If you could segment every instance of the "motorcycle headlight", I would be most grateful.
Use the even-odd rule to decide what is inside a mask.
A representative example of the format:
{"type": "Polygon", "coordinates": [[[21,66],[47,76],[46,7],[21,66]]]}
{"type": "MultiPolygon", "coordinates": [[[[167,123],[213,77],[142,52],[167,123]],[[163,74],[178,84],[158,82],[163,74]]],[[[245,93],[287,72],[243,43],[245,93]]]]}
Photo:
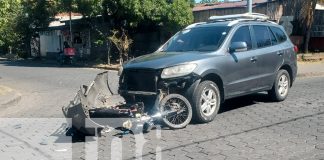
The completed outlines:
{"type": "Polygon", "coordinates": [[[183,64],[185,65],[180,65],[167,68],[163,69],[161,76],[161,78],[165,79],[167,78],[171,78],[183,76],[187,75],[194,71],[194,69],[198,66],[195,64],[183,64]]]}

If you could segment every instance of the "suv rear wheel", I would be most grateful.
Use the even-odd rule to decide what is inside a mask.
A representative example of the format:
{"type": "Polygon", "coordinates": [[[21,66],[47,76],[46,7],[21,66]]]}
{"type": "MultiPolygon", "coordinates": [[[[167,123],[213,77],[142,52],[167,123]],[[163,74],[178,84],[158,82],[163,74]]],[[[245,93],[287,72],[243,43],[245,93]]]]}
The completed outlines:
{"type": "Polygon", "coordinates": [[[285,70],[279,70],[273,86],[271,90],[268,93],[274,101],[280,102],[281,101],[285,100],[288,95],[288,94],[290,87],[291,82],[290,81],[290,77],[289,73],[285,70]]]}
{"type": "Polygon", "coordinates": [[[197,122],[204,123],[212,121],[215,117],[219,110],[220,106],[220,93],[218,87],[214,82],[210,81],[202,81],[198,86],[193,96],[193,110],[194,118],[197,122]]]}

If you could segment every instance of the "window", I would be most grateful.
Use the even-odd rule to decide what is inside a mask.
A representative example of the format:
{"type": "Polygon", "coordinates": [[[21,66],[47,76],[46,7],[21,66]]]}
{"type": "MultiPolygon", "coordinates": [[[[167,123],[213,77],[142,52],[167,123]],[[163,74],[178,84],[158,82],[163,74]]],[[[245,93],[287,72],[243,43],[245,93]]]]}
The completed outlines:
{"type": "Polygon", "coordinates": [[[227,32],[230,28],[227,26],[213,26],[211,27],[200,27],[188,29],[185,29],[181,31],[172,37],[167,44],[163,47],[162,51],[167,52],[182,52],[195,51],[204,52],[213,51],[217,50],[227,35],[227,32]]]}
{"type": "Polygon", "coordinates": [[[287,40],[287,38],[285,34],[280,28],[276,27],[270,27],[270,28],[277,38],[279,42],[279,43],[283,42],[287,40]]]}
{"type": "Polygon", "coordinates": [[[274,45],[278,44],[277,40],[275,36],[271,30],[270,29],[269,27],[268,30],[270,34],[271,41],[272,45],[274,45]]]}
{"type": "Polygon", "coordinates": [[[246,42],[248,49],[248,50],[252,48],[252,43],[251,38],[250,31],[248,26],[244,26],[240,28],[236,31],[236,32],[232,38],[231,43],[236,42],[246,42]]]}
{"type": "Polygon", "coordinates": [[[256,25],[254,26],[253,26],[255,37],[257,44],[258,48],[262,48],[264,47],[271,46],[271,40],[269,32],[267,27],[266,26],[256,25]]]}

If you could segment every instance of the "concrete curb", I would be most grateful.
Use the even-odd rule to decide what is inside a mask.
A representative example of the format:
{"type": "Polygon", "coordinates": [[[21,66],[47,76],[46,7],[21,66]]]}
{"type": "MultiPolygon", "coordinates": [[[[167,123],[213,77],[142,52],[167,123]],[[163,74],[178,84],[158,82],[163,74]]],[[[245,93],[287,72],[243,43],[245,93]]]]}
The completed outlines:
{"type": "Polygon", "coordinates": [[[9,59],[5,58],[0,57],[0,61],[9,61],[7,60],[9,59]]]}
{"type": "Polygon", "coordinates": [[[15,90],[8,87],[2,86],[0,86],[0,110],[16,104],[21,100],[22,95],[18,92],[15,90]]]}
{"type": "Polygon", "coordinates": [[[304,77],[311,77],[324,76],[324,72],[310,72],[306,73],[301,73],[297,74],[297,77],[301,77],[299,78],[304,77]]]}

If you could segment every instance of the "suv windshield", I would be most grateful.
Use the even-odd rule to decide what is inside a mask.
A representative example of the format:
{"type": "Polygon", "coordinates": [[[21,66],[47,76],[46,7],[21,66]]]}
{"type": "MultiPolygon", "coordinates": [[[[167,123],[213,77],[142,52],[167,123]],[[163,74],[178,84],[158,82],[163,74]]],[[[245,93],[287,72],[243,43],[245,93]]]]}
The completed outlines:
{"type": "Polygon", "coordinates": [[[203,52],[206,51],[213,51],[217,50],[225,38],[230,27],[226,26],[213,26],[211,27],[199,27],[195,28],[185,29],[179,32],[175,35],[163,46],[162,51],[165,52],[176,52],[197,51],[203,52]]]}

